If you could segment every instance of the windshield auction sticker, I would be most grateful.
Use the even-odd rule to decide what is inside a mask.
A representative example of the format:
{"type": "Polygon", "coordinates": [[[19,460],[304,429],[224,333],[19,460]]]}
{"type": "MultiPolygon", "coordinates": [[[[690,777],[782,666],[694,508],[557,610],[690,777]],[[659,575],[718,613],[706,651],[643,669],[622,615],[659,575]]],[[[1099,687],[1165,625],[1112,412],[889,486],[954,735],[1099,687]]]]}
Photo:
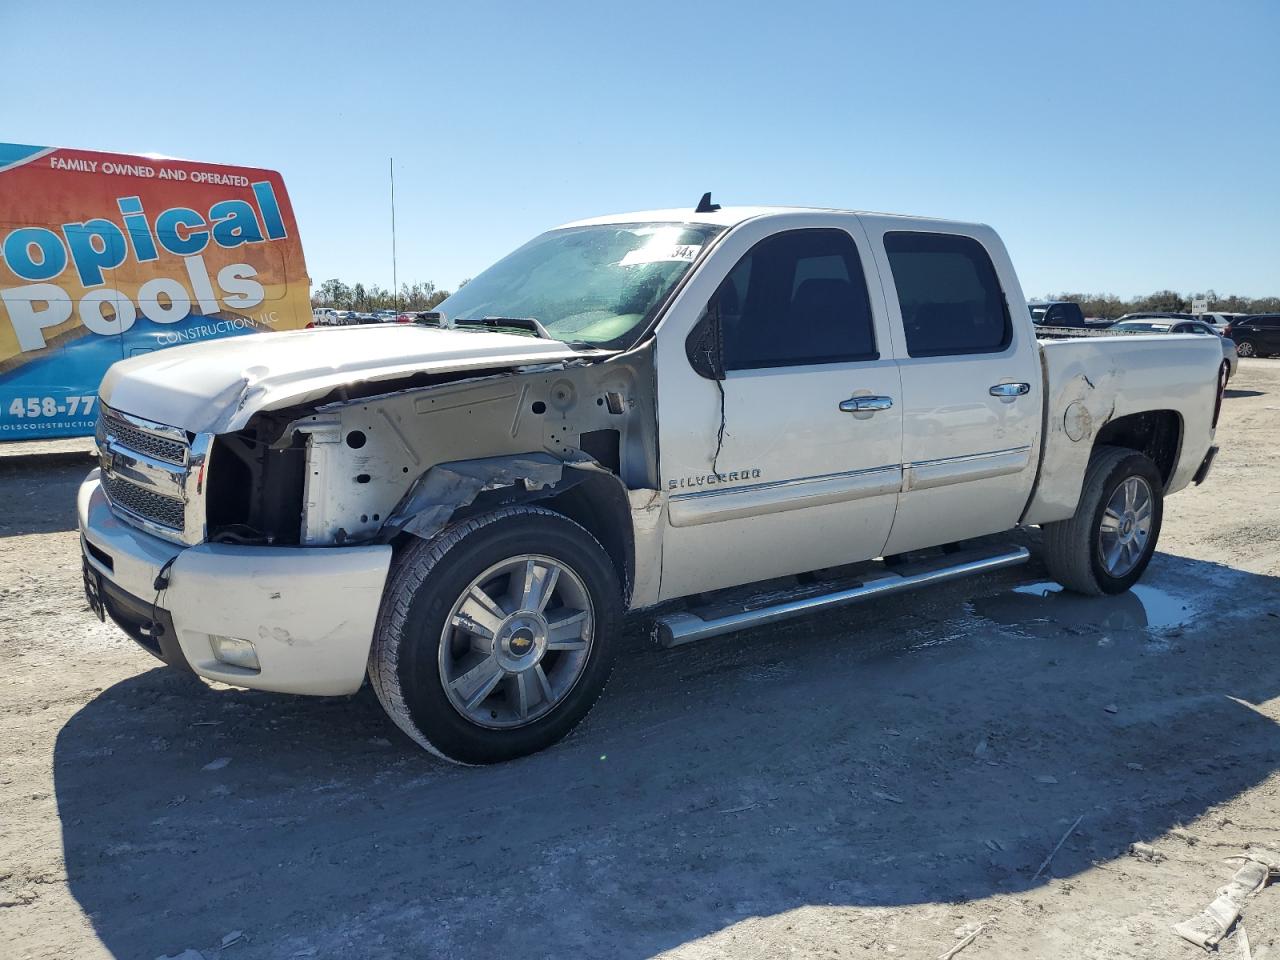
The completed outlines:
{"type": "Polygon", "coordinates": [[[206,339],[303,326],[310,320],[309,283],[294,215],[280,174],[266,170],[58,148],[0,144],[0,440],[87,435],[93,433],[97,387],[111,363],[160,349],[206,339]]]}
{"type": "Polygon", "coordinates": [[[625,266],[666,262],[694,262],[701,250],[701,245],[660,242],[650,243],[629,252],[619,261],[619,265],[625,266]]]}

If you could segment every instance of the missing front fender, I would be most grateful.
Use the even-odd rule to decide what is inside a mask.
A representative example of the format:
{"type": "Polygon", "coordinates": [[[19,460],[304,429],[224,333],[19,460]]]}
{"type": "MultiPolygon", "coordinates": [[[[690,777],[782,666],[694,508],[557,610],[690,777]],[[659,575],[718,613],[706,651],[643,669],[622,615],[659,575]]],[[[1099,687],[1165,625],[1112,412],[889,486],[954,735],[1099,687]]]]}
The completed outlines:
{"type": "Polygon", "coordinates": [[[561,493],[582,480],[585,474],[578,470],[564,471],[566,463],[547,454],[533,453],[528,455],[495,457],[439,464],[431,467],[414,483],[384,523],[378,539],[388,542],[404,532],[426,540],[436,536],[455,514],[469,506],[486,490],[505,490],[510,492],[500,502],[528,502],[561,493]]]}

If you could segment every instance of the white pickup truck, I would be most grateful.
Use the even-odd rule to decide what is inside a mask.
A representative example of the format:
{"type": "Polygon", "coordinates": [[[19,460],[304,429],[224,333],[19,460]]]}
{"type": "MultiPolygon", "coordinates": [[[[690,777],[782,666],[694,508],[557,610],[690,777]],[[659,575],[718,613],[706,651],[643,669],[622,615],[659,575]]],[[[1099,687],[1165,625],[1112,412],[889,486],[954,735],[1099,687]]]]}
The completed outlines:
{"type": "Polygon", "coordinates": [[[655,637],[668,646],[1025,561],[1026,547],[965,542],[1021,526],[1040,525],[1048,568],[1066,587],[1091,594],[1123,592],[1143,574],[1159,535],[1164,497],[1207,475],[1223,387],[1221,347],[1201,337],[1164,335],[1039,341],[1003,243],[988,226],[897,216],[811,209],[719,208],[705,198],[697,207],[587,219],[542,234],[474,279],[422,323],[269,334],[192,345],[116,363],[101,384],[100,465],[79,489],[78,510],[89,604],[170,665],[234,685],[301,694],[352,694],[368,678],[392,720],[421,746],[458,763],[486,763],[523,755],[558,741],[588,712],[613,668],[623,613],[655,608],[655,637]]]}

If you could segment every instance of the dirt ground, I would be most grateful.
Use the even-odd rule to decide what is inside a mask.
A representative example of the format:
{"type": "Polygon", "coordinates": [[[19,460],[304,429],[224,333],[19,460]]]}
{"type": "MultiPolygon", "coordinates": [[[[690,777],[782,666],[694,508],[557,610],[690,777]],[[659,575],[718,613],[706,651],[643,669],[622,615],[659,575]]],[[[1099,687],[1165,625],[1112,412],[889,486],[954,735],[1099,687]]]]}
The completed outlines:
{"type": "MultiPolygon", "coordinates": [[[[0,956],[184,958],[481,957],[723,958],[941,956],[982,925],[958,958],[1194,958],[1203,952],[1173,935],[1170,926],[1204,908],[1239,865],[1226,859],[1252,845],[1280,849],[1280,360],[1244,361],[1228,396],[1218,439],[1224,447],[1208,483],[1170,499],[1159,553],[1136,593],[1096,601],[1056,593],[1038,565],[853,608],[838,615],[659,651],[636,623],[615,679],[585,724],[557,749],[493,769],[452,769],[416,748],[384,719],[368,690],[352,698],[306,699],[211,686],[173,673],[90,614],[82,597],[72,498],[91,461],[82,453],[0,454],[0,956]],[[1146,859],[1128,852],[1135,840],[1155,848],[1146,859]]],[[[1280,960],[1280,890],[1267,889],[1248,902],[1243,921],[1254,959],[1280,960]]],[[[1238,932],[1221,949],[1237,956],[1238,932]]]]}

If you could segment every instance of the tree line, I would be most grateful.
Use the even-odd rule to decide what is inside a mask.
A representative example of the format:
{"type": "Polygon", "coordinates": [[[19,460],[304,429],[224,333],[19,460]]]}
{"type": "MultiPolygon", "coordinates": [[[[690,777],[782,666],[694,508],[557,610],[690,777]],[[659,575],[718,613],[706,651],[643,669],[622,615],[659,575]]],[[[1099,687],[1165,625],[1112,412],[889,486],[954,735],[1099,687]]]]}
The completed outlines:
{"type": "MultiPolygon", "coordinates": [[[[1147,295],[1124,299],[1113,294],[1063,293],[1047,296],[1043,299],[1077,302],[1086,316],[1115,318],[1127,313],[1142,312],[1190,313],[1194,300],[1207,300],[1209,312],[1256,314],[1280,312],[1280,297],[1251,298],[1234,295],[1222,296],[1211,290],[1202,293],[1182,294],[1168,289],[1147,295]]],[[[312,307],[330,307],[366,312],[385,309],[431,310],[449,296],[451,291],[438,288],[430,281],[401,284],[399,294],[375,284],[347,283],[335,278],[320,284],[311,297],[312,307]]]]}
{"type": "Polygon", "coordinates": [[[1190,313],[1194,300],[1207,300],[1209,312],[1256,314],[1280,312],[1280,297],[1251,298],[1234,295],[1222,296],[1211,290],[1202,293],[1184,294],[1169,290],[1162,290],[1148,295],[1124,299],[1111,294],[1064,293],[1046,297],[1047,300],[1071,301],[1079,304],[1085,316],[1114,319],[1127,313],[1146,312],[1190,313]]]}
{"type": "MultiPolygon", "coordinates": [[[[431,310],[452,294],[449,290],[437,288],[433,282],[402,283],[398,294],[392,289],[384,288],[376,284],[347,283],[335,278],[320,284],[312,294],[311,303],[313,307],[328,307],[365,312],[387,309],[412,310],[431,310]]],[[[469,282],[463,279],[458,288],[469,282]]]]}

